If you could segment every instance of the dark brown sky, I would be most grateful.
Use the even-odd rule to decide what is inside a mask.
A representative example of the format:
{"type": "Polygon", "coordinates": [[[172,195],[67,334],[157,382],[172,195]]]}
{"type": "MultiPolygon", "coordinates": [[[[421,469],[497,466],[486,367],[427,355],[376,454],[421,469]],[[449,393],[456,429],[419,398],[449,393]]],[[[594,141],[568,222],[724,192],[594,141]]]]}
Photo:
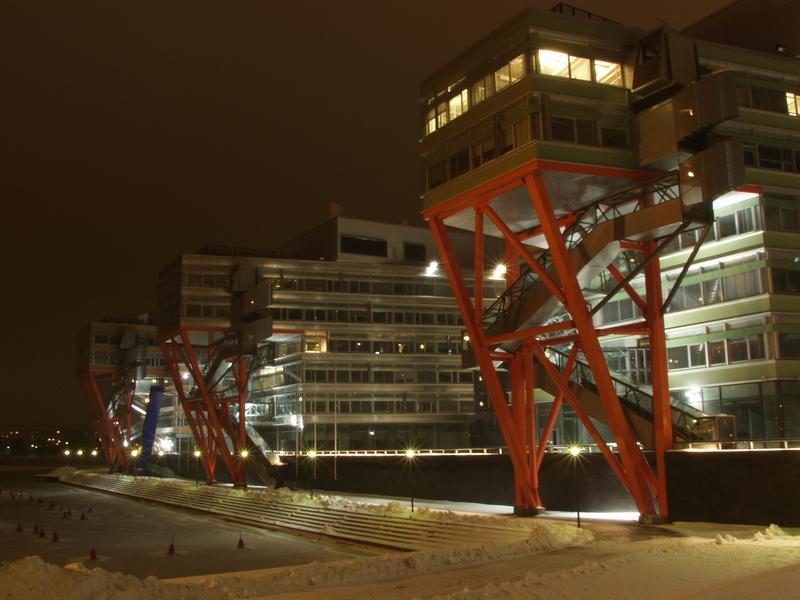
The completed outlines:
{"type": "MultiPolygon", "coordinates": [[[[0,4],[0,195],[2,202],[2,370],[3,394],[0,429],[13,425],[69,426],[88,422],[75,376],[74,337],[82,324],[106,314],[133,314],[154,308],[156,271],[183,250],[193,250],[207,241],[274,248],[325,218],[329,201],[339,202],[350,216],[413,222],[419,216],[416,105],[418,82],[471,43],[525,7],[525,0],[342,0],[335,2],[210,1],[66,1],[6,0],[0,4]]],[[[678,29],[726,4],[729,0],[577,1],[580,7],[644,29],[654,27],[658,16],[678,29]]],[[[532,6],[547,8],[554,2],[534,1],[532,6]]]]}

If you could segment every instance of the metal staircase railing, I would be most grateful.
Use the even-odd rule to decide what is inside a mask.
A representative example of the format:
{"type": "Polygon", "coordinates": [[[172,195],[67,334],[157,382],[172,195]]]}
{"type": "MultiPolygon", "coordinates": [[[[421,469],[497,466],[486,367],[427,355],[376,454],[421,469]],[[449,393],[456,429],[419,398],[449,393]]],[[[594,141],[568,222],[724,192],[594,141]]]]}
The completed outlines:
{"type": "MultiPolygon", "coordinates": [[[[214,351],[201,371],[201,375],[208,389],[210,383],[209,378],[215,374],[222,361],[225,350],[238,344],[238,338],[234,335],[228,335],[219,340],[215,346],[214,351]]],[[[189,396],[194,397],[199,393],[199,384],[195,382],[190,392],[189,396]]]]}
{"type": "MultiPolygon", "coordinates": [[[[653,396],[632,383],[617,375],[611,376],[617,395],[624,406],[642,417],[652,422],[653,418],[653,396]]],[[[673,426],[673,430],[676,436],[688,441],[695,439],[694,430],[696,425],[700,420],[709,416],[672,395],[670,399],[673,426]]],[[[570,380],[597,394],[597,389],[594,376],[588,364],[581,359],[577,360],[570,376],[570,380]]],[[[568,358],[568,354],[550,347],[551,361],[562,372],[568,358]]]]}
{"type": "MultiPolygon", "coordinates": [[[[679,197],[678,189],[679,177],[677,171],[672,171],[655,181],[637,184],[601,198],[583,210],[575,221],[564,230],[563,235],[568,252],[573,250],[600,224],[645,208],[645,199],[650,199],[646,206],[657,205],[679,197]]],[[[525,297],[529,290],[540,282],[539,274],[529,268],[484,311],[482,321],[485,330],[489,329],[499,320],[509,313],[521,298],[525,297]]],[[[546,273],[552,268],[552,256],[549,249],[534,257],[546,273]]]]}

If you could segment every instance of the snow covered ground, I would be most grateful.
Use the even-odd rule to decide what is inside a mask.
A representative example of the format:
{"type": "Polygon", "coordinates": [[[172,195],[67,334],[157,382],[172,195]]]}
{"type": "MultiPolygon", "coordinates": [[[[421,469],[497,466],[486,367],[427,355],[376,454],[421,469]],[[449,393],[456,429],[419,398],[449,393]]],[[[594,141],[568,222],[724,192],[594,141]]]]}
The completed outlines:
{"type": "Polygon", "coordinates": [[[151,578],[145,580],[75,564],[60,568],[31,557],[0,567],[0,598],[26,600],[54,598],[73,599],[171,599],[226,600],[242,598],[298,599],[302,598],[357,599],[434,598],[441,600],[471,599],[628,598],[787,598],[795,597],[800,578],[800,536],[790,535],[774,525],[759,531],[751,527],[685,523],[659,529],[659,535],[642,535],[641,528],[594,524],[595,537],[566,524],[537,519],[529,541],[523,544],[402,553],[280,568],[161,581],[151,578]]]}
{"type": "MultiPolygon", "coordinates": [[[[0,566],[0,600],[79,599],[161,599],[231,600],[235,598],[344,600],[429,598],[438,600],[587,598],[642,599],[680,599],[783,598],[800,597],[800,531],[785,531],[776,525],[760,529],[748,526],[682,523],[660,527],[644,527],[626,523],[591,522],[579,530],[570,522],[544,518],[522,519],[428,509],[415,512],[414,518],[514,524],[528,532],[522,541],[378,555],[269,569],[162,580],[151,578],[145,580],[76,563],[62,567],[47,564],[35,556],[0,566]]],[[[281,491],[271,493],[302,503],[327,503],[352,510],[412,517],[407,508],[395,502],[382,506],[361,499],[333,497],[308,498],[305,494],[281,491]]]]}

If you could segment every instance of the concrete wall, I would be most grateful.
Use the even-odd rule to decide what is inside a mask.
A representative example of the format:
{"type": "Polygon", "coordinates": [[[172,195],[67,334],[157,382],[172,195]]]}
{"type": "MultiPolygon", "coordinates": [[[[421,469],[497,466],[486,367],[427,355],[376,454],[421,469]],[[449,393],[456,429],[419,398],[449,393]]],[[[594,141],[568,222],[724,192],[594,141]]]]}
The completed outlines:
{"type": "MultiPolygon", "coordinates": [[[[408,464],[401,457],[361,458],[339,458],[337,462],[337,480],[333,480],[333,460],[328,458],[317,459],[316,489],[396,496],[409,496],[413,487],[415,497],[423,498],[511,505],[513,501],[513,474],[509,456],[464,456],[426,457],[416,458],[412,474],[408,464]]],[[[598,454],[583,456],[578,464],[577,478],[580,489],[581,509],[586,511],[601,510],[615,511],[634,510],[634,505],[602,457],[598,454]]],[[[540,475],[542,499],[546,507],[555,510],[574,510],[576,501],[574,464],[564,455],[545,455],[540,475]]],[[[295,467],[293,462],[285,458],[288,463],[284,470],[284,486],[308,487],[311,483],[311,472],[307,461],[300,461],[299,479],[294,479],[295,467]]]]}
{"type": "Polygon", "coordinates": [[[771,523],[787,526],[800,526],[800,453],[796,450],[770,450],[760,451],[687,452],[683,451],[669,452],[666,458],[671,519],[678,521],[706,521],[765,525],[771,523]]]}

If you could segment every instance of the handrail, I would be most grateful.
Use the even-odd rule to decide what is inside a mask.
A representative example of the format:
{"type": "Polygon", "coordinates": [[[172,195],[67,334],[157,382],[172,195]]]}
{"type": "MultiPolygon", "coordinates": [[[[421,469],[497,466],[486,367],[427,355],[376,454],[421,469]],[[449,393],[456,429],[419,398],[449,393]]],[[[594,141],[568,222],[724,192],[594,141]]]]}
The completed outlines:
{"type": "MultiPolygon", "coordinates": [[[[584,209],[575,221],[564,230],[563,234],[568,252],[573,250],[600,224],[640,210],[645,207],[644,200],[649,198],[647,207],[673,200],[679,196],[676,191],[679,180],[678,171],[670,171],[657,180],[633,185],[600,198],[584,209]]],[[[514,306],[520,298],[524,297],[528,290],[539,281],[539,275],[528,267],[483,313],[482,321],[485,331],[491,327],[514,306]]],[[[543,271],[547,272],[552,266],[552,254],[548,249],[533,258],[541,265],[543,271]]]]}
{"type": "MultiPolygon", "coordinates": [[[[633,411],[652,421],[653,415],[653,396],[640,388],[618,376],[610,375],[620,401],[633,411]]],[[[696,423],[702,418],[710,416],[670,395],[670,406],[672,415],[673,429],[680,433],[681,437],[687,440],[693,439],[692,431],[696,423]]],[[[590,367],[585,361],[577,360],[569,379],[595,392],[597,391],[595,379],[590,367]]],[[[551,347],[548,351],[557,358],[553,363],[561,370],[569,355],[551,347]]]]}

